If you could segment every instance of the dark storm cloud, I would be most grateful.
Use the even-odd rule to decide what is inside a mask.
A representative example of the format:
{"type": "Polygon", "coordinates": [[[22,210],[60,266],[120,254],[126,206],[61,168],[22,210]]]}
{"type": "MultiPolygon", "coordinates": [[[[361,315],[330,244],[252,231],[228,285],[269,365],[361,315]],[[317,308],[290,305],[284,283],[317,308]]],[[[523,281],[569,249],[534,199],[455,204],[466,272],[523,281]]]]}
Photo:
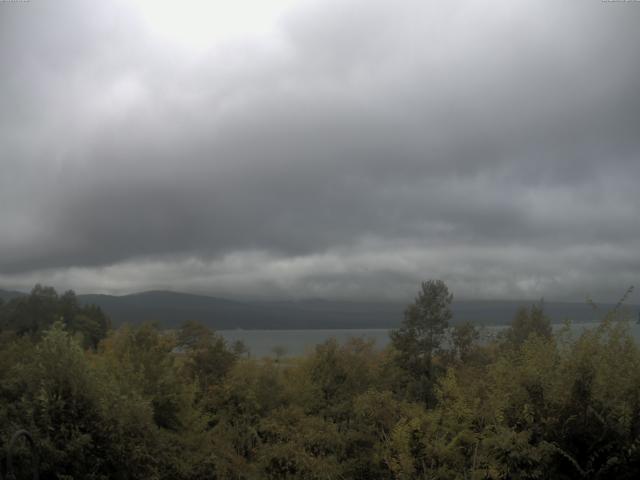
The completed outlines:
{"type": "Polygon", "coordinates": [[[633,4],[532,2],[410,2],[401,4],[354,0],[337,2],[303,2],[287,14],[272,37],[228,42],[196,55],[153,37],[125,3],[35,2],[20,6],[1,5],[0,139],[2,143],[0,274],[2,283],[25,284],[41,278],[77,287],[125,291],[153,287],[214,291],[239,289],[271,295],[402,296],[424,277],[443,276],[464,296],[534,296],[581,297],[587,290],[615,296],[640,273],[637,261],[640,161],[638,26],[640,8],[633,4]]]}

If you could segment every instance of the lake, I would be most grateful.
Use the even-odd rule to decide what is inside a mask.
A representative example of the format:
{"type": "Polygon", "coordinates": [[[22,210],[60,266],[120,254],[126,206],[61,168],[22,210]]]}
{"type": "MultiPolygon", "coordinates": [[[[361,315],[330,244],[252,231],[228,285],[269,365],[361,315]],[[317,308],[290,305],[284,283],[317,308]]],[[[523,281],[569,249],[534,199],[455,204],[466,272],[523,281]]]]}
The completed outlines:
{"type": "MultiPolygon", "coordinates": [[[[249,349],[251,355],[256,357],[273,356],[273,348],[278,347],[284,348],[286,356],[297,356],[310,352],[316,345],[334,337],[339,343],[344,343],[350,339],[356,337],[374,340],[377,347],[384,348],[389,342],[389,329],[336,329],[278,330],[237,330],[222,330],[218,331],[230,344],[238,340],[242,340],[249,349]]],[[[507,327],[503,326],[486,326],[480,328],[482,338],[486,340],[495,336],[498,332],[507,327]]],[[[571,329],[577,333],[589,328],[593,328],[598,323],[573,323],[571,329]]],[[[640,340],[640,325],[632,322],[631,329],[633,334],[636,339],[640,340]]],[[[557,324],[553,328],[559,328],[563,325],[557,324]]]]}

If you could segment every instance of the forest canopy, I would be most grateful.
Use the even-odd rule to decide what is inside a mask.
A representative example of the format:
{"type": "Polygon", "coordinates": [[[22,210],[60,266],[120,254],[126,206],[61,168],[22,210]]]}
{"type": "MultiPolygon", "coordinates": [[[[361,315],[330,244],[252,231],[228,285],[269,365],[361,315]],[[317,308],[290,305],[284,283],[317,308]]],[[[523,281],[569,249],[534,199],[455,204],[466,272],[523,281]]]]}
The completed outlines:
{"type": "MultiPolygon", "coordinates": [[[[0,447],[6,452],[8,438],[23,427],[32,432],[39,454],[41,479],[504,479],[636,478],[640,468],[640,351],[620,310],[609,313],[590,329],[575,335],[568,324],[553,330],[541,304],[516,311],[511,326],[493,338],[480,341],[479,331],[471,323],[449,327],[451,295],[443,281],[424,282],[414,303],[407,307],[403,323],[391,333],[392,341],[384,350],[361,338],[342,344],[330,339],[304,357],[253,358],[242,345],[228,345],[222,337],[201,324],[186,321],[179,329],[168,331],[150,323],[112,329],[105,314],[95,307],[77,305],[73,291],[59,295],[49,287],[36,286],[30,295],[0,304],[0,447]]],[[[29,452],[23,450],[17,462],[24,479],[28,477],[29,452]]]]}

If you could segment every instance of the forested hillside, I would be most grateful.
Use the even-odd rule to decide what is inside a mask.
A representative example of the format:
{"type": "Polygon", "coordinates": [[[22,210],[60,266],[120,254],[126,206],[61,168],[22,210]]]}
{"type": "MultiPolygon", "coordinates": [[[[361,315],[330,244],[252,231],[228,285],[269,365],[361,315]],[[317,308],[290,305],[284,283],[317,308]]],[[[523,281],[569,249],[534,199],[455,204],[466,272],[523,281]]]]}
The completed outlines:
{"type": "MultiPolygon", "coordinates": [[[[170,333],[148,324],[110,329],[99,309],[77,305],[70,293],[61,295],[39,286],[27,297],[6,302],[0,308],[0,439],[3,450],[10,435],[19,428],[31,430],[37,443],[42,479],[520,479],[632,479],[640,473],[640,351],[628,332],[628,324],[620,307],[603,315],[597,327],[575,338],[565,328],[554,335],[542,307],[535,305],[517,312],[505,333],[489,344],[479,345],[477,331],[470,323],[447,328],[452,320],[450,292],[442,282],[425,282],[392,338],[391,347],[382,351],[358,338],[344,345],[329,340],[301,359],[250,358],[241,344],[229,345],[206,326],[190,321],[170,333]]],[[[17,462],[24,471],[30,467],[27,451],[17,462]]]]}

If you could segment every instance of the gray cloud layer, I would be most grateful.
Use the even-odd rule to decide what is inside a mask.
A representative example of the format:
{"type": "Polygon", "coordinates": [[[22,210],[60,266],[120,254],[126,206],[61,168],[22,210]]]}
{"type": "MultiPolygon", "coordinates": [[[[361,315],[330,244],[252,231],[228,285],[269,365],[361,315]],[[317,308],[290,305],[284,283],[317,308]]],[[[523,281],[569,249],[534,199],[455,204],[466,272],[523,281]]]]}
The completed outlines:
{"type": "Polygon", "coordinates": [[[0,284],[22,287],[39,280],[84,290],[128,291],[156,287],[269,296],[410,297],[420,279],[443,276],[460,297],[540,297],[578,300],[588,293],[611,300],[638,279],[640,236],[640,56],[640,4],[627,3],[527,1],[391,2],[364,0],[301,2],[282,17],[274,34],[226,41],[207,50],[191,51],[150,34],[125,2],[35,1],[25,4],[0,4],[0,146],[0,284]]]}

